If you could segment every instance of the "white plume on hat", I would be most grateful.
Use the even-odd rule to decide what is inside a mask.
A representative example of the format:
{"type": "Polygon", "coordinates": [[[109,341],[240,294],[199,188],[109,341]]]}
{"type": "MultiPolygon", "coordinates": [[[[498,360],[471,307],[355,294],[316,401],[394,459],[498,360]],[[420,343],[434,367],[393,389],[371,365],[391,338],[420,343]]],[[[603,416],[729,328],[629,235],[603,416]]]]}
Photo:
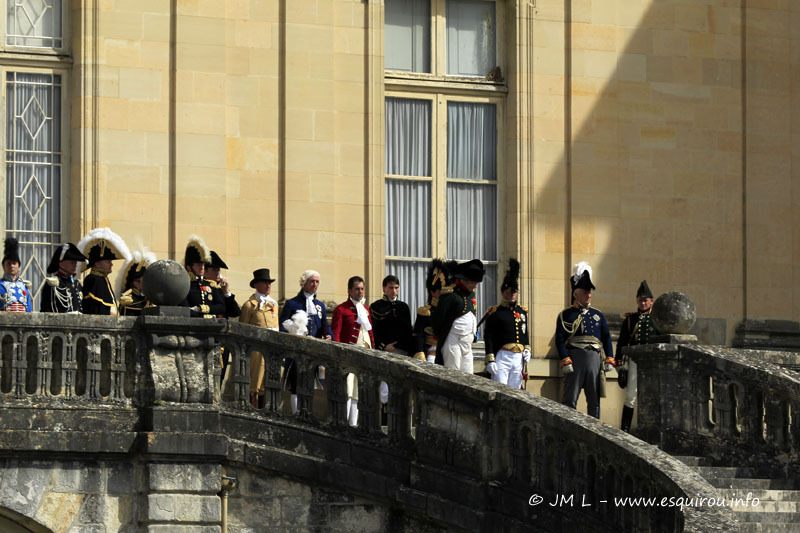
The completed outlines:
{"type": "MultiPolygon", "coordinates": [[[[123,239],[107,227],[93,229],[78,242],[77,247],[87,258],[92,247],[101,241],[105,241],[105,245],[111,250],[118,259],[131,260],[131,253],[123,239]]],[[[84,267],[84,263],[78,263],[78,268],[77,273],[80,274],[84,267]]]]}
{"type": "Polygon", "coordinates": [[[576,282],[582,277],[584,272],[588,272],[588,275],[591,281],[592,277],[592,269],[589,263],[585,261],[582,261],[574,265],[574,273],[572,277],[574,282],[576,282]]]}
{"type": "Polygon", "coordinates": [[[132,253],[132,257],[124,263],[120,273],[117,278],[115,289],[117,296],[122,295],[126,290],[124,286],[128,275],[131,268],[138,269],[142,267],[148,267],[157,260],[155,253],[147,251],[146,248],[142,250],[137,250],[132,253]]]}

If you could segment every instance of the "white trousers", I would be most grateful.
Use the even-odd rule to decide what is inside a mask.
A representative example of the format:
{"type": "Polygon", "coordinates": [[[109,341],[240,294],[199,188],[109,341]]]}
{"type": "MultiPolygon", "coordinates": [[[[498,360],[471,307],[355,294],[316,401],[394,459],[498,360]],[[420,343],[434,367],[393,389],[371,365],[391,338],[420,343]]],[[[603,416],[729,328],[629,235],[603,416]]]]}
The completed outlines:
{"type": "Polygon", "coordinates": [[[628,358],[628,379],[626,387],[626,398],[624,404],[627,407],[634,408],[636,401],[638,389],[637,382],[637,364],[632,360],[628,358]]]}
{"type": "Polygon", "coordinates": [[[458,334],[451,329],[442,347],[442,351],[444,366],[448,368],[454,368],[466,373],[473,374],[473,363],[472,344],[474,337],[474,333],[458,334]]]}
{"type": "Polygon", "coordinates": [[[492,380],[501,383],[506,384],[516,389],[520,388],[522,380],[523,358],[522,353],[517,353],[502,349],[497,352],[495,359],[497,367],[497,373],[492,376],[492,380]]]}

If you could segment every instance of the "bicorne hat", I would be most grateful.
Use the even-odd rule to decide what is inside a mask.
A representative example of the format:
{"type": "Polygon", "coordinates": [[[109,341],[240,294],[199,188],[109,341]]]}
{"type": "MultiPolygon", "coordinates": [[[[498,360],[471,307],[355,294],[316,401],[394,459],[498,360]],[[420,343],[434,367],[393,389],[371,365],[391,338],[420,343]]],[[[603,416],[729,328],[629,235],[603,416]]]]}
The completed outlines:
{"type": "Polygon", "coordinates": [[[55,274],[59,269],[59,262],[67,260],[73,260],[81,262],[87,261],[87,259],[74,243],[63,243],[55,249],[47,268],[47,274],[55,274]]]}
{"type": "Polygon", "coordinates": [[[228,267],[224,261],[220,257],[214,250],[210,251],[211,260],[206,264],[206,268],[212,267],[210,268],[228,269],[228,267]]]}
{"type": "Polygon", "coordinates": [[[582,261],[575,265],[573,274],[570,279],[572,291],[579,288],[589,291],[597,289],[592,282],[592,269],[588,262],[582,261]]]}
{"type": "MultiPolygon", "coordinates": [[[[130,260],[131,256],[130,252],[127,246],[120,236],[115,233],[109,228],[96,228],[92,230],[80,240],[77,246],[80,251],[88,257],[88,267],[92,267],[97,262],[103,260],[114,260],[121,259],[130,260]]],[[[80,271],[83,266],[79,266],[80,271]]]]}
{"type": "Polygon", "coordinates": [[[653,298],[653,295],[645,279],[640,284],[636,295],[638,299],[642,297],[647,298],[653,298]]]}
{"type": "Polygon", "coordinates": [[[474,259],[457,265],[453,276],[458,279],[467,280],[477,282],[482,282],[485,272],[483,264],[479,259],[474,259]]]}
{"type": "Polygon", "coordinates": [[[133,251],[132,258],[124,263],[122,269],[121,273],[118,277],[117,295],[120,295],[132,288],[133,281],[142,278],[146,272],[147,268],[156,261],[156,257],[154,253],[150,252],[137,251],[133,251]]]}
{"type": "Polygon", "coordinates": [[[187,244],[185,252],[184,263],[185,266],[189,266],[196,263],[210,264],[212,259],[210,250],[202,238],[196,235],[191,235],[187,244]]]}

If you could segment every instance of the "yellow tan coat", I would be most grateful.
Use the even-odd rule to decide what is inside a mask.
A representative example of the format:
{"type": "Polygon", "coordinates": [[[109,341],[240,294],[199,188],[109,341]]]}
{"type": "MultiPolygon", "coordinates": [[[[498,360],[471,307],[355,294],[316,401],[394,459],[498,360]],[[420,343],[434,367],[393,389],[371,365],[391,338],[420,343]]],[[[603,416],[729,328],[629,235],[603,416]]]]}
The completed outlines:
{"type": "MultiPolygon", "coordinates": [[[[241,307],[241,314],[239,318],[240,323],[249,324],[254,326],[277,330],[278,328],[278,306],[270,301],[261,307],[260,298],[254,293],[241,307]]],[[[263,355],[259,352],[255,351],[250,354],[250,388],[251,394],[264,395],[264,383],[265,365],[263,355]]]]}

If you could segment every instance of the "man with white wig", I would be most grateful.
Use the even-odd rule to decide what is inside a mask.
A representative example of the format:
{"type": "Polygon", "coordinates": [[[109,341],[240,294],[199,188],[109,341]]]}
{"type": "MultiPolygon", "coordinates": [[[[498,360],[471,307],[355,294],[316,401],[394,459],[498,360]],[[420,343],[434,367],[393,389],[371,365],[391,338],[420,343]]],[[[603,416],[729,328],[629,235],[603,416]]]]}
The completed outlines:
{"type": "MultiPolygon", "coordinates": [[[[293,298],[286,300],[279,319],[280,331],[311,336],[317,338],[330,340],[333,335],[327,321],[325,304],[316,298],[320,282],[320,274],[313,270],[306,270],[300,277],[300,292],[293,298]],[[306,314],[306,332],[297,331],[292,327],[294,315],[299,312],[306,314]]],[[[288,384],[291,395],[292,414],[297,412],[297,368],[292,358],[286,358],[284,372],[285,383],[288,384]]]]}
{"type": "Polygon", "coordinates": [[[604,315],[598,310],[591,307],[592,291],[596,289],[591,280],[592,271],[588,262],[581,262],[575,265],[574,273],[570,280],[572,291],[572,305],[560,313],[557,319],[555,342],[561,361],[560,366],[565,377],[563,404],[575,409],[581,389],[585,391],[588,415],[600,419],[600,397],[604,395],[604,374],[613,368],[614,361],[613,350],[609,329],[604,315]],[[601,354],[604,349],[606,357],[604,361],[601,354]]]}

